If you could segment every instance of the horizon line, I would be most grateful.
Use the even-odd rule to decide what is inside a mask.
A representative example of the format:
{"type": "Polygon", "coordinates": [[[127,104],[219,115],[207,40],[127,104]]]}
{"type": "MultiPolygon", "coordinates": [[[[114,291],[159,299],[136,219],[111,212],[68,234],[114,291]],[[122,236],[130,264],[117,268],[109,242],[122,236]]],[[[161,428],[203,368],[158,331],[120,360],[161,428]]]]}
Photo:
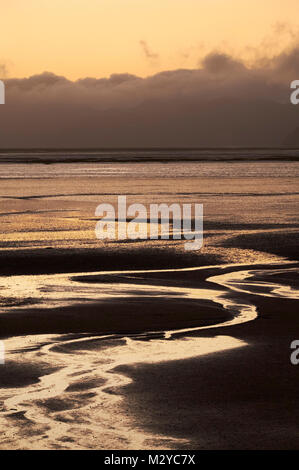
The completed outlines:
{"type": "Polygon", "coordinates": [[[8,147],[0,148],[0,152],[21,151],[29,152],[32,151],[155,151],[194,150],[299,150],[299,147],[279,146],[280,147],[258,146],[241,146],[207,147],[158,147],[152,146],[154,147],[8,147]]]}

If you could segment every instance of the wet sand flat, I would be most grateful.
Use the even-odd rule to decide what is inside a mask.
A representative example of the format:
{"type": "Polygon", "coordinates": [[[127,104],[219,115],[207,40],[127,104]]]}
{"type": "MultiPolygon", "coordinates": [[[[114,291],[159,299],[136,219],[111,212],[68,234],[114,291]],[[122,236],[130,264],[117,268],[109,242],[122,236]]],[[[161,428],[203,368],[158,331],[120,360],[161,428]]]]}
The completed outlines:
{"type": "Polygon", "coordinates": [[[198,172],[200,167],[167,170],[167,165],[155,169],[160,175],[145,174],[143,168],[121,174],[35,177],[14,178],[8,173],[2,181],[0,197],[0,287],[0,335],[6,347],[6,363],[0,371],[0,409],[1,449],[275,449],[294,449],[299,447],[297,426],[299,409],[297,404],[298,378],[297,368],[290,361],[290,344],[298,335],[298,174],[286,164],[280,176],[270,161],[270,166],[257,169],[251,166],[229,167],[225,177],[220,177],[217,168],[209,167],[205,176],[185,174],[171,175],[173,171],[198,172]],[[115,203],[118,193],[127,195],[128,203],[139,202],[147,206],[153,202],[204,203],[204,247],[201,251],[186,253],[182,240],[99,241],[95,237],[95,207],[102,202],[115,203]]]}
{"type": "MultiPolygon", "coordinates": [[[[155,364],[141,365],[137,367],[123,366],[117,370],[133,380],[125,388],[117,390],[124,398],[123,405],[125,412],[132,416],[136,426],[161,436],[170,434],[178,439],[187,439],[185,445],[181,443],[181,448],[204,449],[299,449],[298,426],[299,413],[298,400],[298,372],[295,366],[290,363],[290,344],[299,330],[298,309],[298,301],[255,298],[259,313],[258,319],[245,325],[217,329],[217,334],[224,335],[228,334],[246,343],[244,347],[180,361],[172,361],[155,364]]],[[[205,335],[211,335],[213,331],[206,331],[205,335]]]]}

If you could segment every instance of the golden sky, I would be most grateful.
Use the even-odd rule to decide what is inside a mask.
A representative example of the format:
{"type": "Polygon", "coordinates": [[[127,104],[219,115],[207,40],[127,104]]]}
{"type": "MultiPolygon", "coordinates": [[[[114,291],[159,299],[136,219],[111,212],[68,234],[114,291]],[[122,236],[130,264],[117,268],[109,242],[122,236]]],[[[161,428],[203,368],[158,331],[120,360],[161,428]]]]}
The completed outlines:
{"type": "Polygon", "coordinates": [[[48,71],[74,79],[88,76],[99,77],[108,76],[113,73],[128,73],[144,76],[150,75],[163,70],[181,68],[197,68],[200,59],[207,53],[215,49],[251,60],[264,55],[272,55],[280,50],[293,40],[299,26],[298,14],[298,0],[12,0],[8,2],[1,0],[0,4],[1,8],[1,33],[0,64],[5,64],[9,77],[23,77],[48,71]]]}

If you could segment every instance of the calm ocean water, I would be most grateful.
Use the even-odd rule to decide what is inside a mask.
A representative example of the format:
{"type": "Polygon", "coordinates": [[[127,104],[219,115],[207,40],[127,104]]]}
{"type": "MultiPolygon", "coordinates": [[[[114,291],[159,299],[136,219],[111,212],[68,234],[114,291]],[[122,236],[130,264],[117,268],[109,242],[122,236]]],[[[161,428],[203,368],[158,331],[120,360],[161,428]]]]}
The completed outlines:
{"type": "Polygon", "coordinates": [[[220,177],[224,178],[235,177],[299,177],[299,150],[242,150],[238,149],[226,150],[218,150],[148,150],[130,151],[126,150],[110,151],[68,151],[0,152],[0,179],[15,178],[21,179],[26,178],[88,177],[101,177],[109,176],[145,178],[166,177],[220,177]]]}

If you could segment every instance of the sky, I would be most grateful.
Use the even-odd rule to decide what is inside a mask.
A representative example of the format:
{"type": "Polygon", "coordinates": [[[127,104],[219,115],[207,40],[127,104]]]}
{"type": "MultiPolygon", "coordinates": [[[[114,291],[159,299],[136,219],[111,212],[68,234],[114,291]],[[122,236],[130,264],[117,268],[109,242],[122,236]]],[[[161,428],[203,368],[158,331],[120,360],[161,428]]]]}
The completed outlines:
{"type": "Polygon", "coordinates": [[[299,107],[290,103],[290,82],[299,79],[299,35],[298,0],[188,0],[40,0],[12,0],[5,2],[1,1],[0,79],[4,79],[6,87],[6,104],[0,106],[0,148],[149,147],[222,147],[226,146],[261,147],[279,146],[299,141],[299,107]]]}
{"type": "Polygon", "coordinates": [[[212,50],[223,51],[251,62],[257,59],[258,55],[273,55],[284,48],[299,28],[298,11],[298,0],[113,0],[15,0],[1,1],[1,33],[0,62],[4,73],[9,77],[26,77],[48,71],[61,75],[73,80],[84,77],[107,77],[114,73],[129,73],[144,77],[165,70],[183,68],[196,68],[204,56],[212,50]]]}

